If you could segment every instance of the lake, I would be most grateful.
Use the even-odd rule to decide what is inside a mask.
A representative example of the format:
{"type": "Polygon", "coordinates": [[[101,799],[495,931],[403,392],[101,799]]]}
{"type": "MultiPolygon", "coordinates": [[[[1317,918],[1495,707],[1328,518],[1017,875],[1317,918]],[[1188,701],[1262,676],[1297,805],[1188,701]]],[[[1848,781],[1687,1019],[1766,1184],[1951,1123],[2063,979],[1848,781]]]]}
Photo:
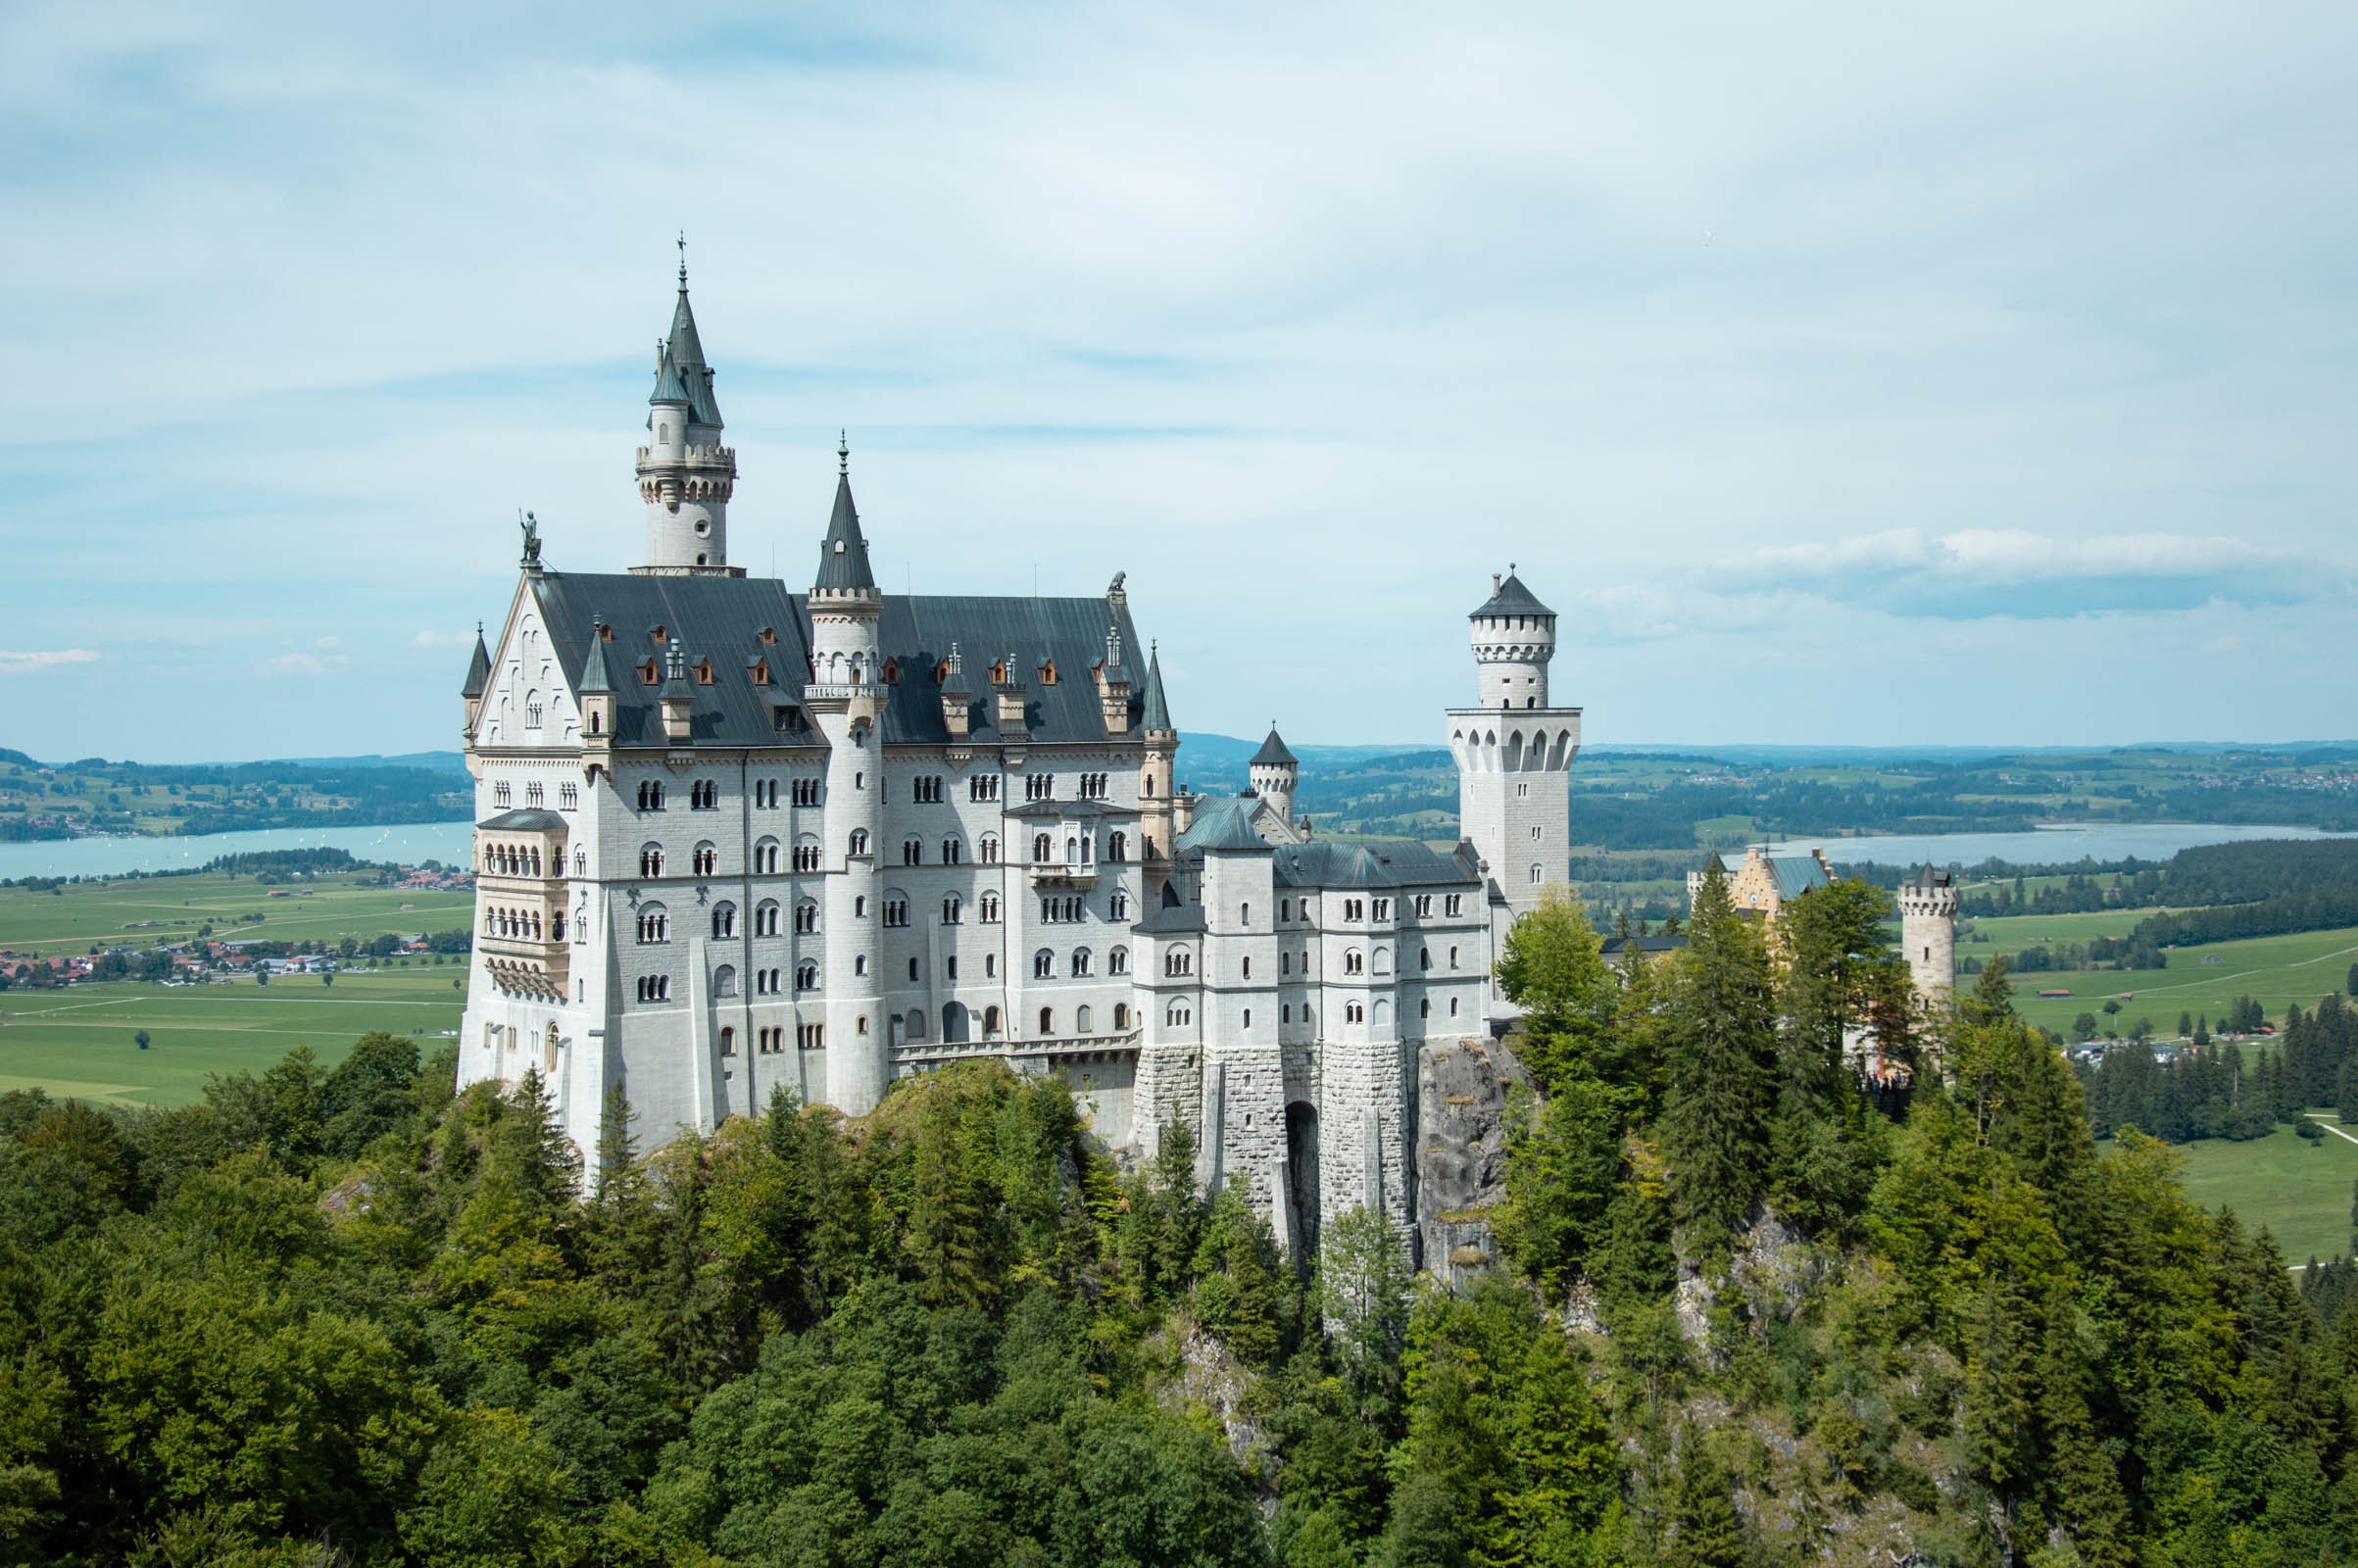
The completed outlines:
{"type": "Polygon", "coordinates": [[[1915,866],[1929,860],[1938,865],[1976,865],[1991,858],[2017,864],[2067,864],[2088,857],[2101,863],[2127,859],[2164,861],[2186,848],[2246,840],[2339,839],[2358,835],[2293,827],[2186,823],[2137,823],[2133,824],[2066,825],[2024,832],[1892,835],[1817,839],[1793,836],[1777,847],[1793,851],[1822,846],[1830,862],[1915,866]]]}
{"type": "Polygon", "coordinates": [[[456,822],[388,826],[264,830],[182,837],[100,838],[0,844],[0,877],[19,879],[30,876],[98,876],[200,866],[215,858],[233,853],[319,847],[343,848],[359,859],[415,864],[428,858],[463,867],[471,862],[472,824],[456,822]]]}

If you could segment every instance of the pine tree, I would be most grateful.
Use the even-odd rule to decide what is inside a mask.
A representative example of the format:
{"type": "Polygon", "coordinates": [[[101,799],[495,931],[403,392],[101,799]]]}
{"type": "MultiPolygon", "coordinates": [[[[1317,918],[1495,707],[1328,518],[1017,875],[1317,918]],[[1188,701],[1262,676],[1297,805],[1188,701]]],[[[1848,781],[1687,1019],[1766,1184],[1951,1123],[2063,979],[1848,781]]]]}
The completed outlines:
{"type": "Polygon", "coordinates": [[[1690,1427],[1682,1435],[1682,1456],[1672,1495],[1670,1536],[1660,1560],[1670,1568],[1742,1568],[1747,1560],[1746,1543],[1732,1495],[1733,1481],[1699,1430],[1690,1427]]]}
{"type": "Polygon", "coordinates": [[[1769,1126],[1779,1097],[1772,994],[1766,946],[1757,925],[1739,916],[1730,900],[1724,876],[1713,862],[1697,892],[1691,926],[1691,941],[1672,983],[1667,1025],[1671,1084],[1663,1133],[1674,1217],[1701,1252],[1724,1250],[1735,1228],[1764,1191],[1769,1169],[1769,1126]]]}

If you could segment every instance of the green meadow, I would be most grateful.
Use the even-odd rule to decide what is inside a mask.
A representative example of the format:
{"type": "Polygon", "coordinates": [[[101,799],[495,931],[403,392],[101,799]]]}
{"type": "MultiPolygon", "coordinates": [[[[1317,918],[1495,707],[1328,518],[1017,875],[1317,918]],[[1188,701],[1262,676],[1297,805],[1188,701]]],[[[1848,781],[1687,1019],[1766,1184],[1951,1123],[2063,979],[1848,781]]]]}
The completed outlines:
{"type": "MultiPolygon", "coordinates": [[[[2272,1232],[2287,1263],[2304,1264],[2313,1256],[2321,1260],[2351,1252],[2353,1183],[2358,1183],[2358,1146],[2329,1132],[2315,1142],[2299,1138],[2288,1125],[2266,1137],[2245,1142],[2206,1140],[2178,1147],[2187,1196],[2210,1210],[2229,1206],[2250,1230],[2264,1225],[2272,1232]]],[[[2107,1155],[2114,1146],[2108,1140],[2097,1147],[2107,1155]]],[[[2337,1125],[2327,1116],[2325,1126],[2337,1125]]]]}
{"type": "Polygon", "coordinates": [[[284,975],[264,986],[249,978],[202,985],[167,986],[135,982],[80,985],[60,990],[0,992],[0,1091],[40,1087],[52,1095],[162,1104],[183,1103],[198,1098],[209,1074],[263,1070],[298,1044],[309,1046],[324,1064],[339,1061],[357,1036],[374,1030],[418,1037],[422,1053],[459,1025],[464,1004],[464,962],[435,967],[413,957],[409,968],[337,974],[331,986],[316,975],[284,975]],[[144,1029],[149,1048],[140,1051],[134,1036],[144,1029]]]}
{"type": "MultiPolygon", "coordinates": [[[[2107,1022],[2125,1036],[2131,1023],[2140,1016],[2150,1018],[2158,1033],[2174,1036],[2180,1011],[2208,1016],[2216,1023],[2235,997],[2246,994],[2261,1002],[2271,1022],[2280,1021],[2288,1003],[2310,1009],[2325,994],[2344,991],[2350,964],[2358,961],[2358,928],[2341,928],[2169,950],[2167,967],[2159,970],[2070,970],[2024,974],[2013,981],[2015,1004],[2021,1016],[2069,1038],[2072,1022],[2081,1011],[2097,1011],[2106,998],[2123,998],[2121,1012],[2107,1022]],[[2040,989],[2069,989],[2070,998],[2041,1000],[2035,995],[2040,989]]],[[[2011,946],[1960,947],[1960,954],[1984,958],[2030,945],[2020,941],[2011,946]]],[[[2024,916],[2008,924],[2107,918],[2102,915],[2024,916]]],[[[1970,991],[1976,976],[1959,975],[1958,988],[1970,991]]]]}
{"type": "Polygon", "coordinates": [[[120,942],[144,947],[190,938],[209,921],[216,937],[258,937],[289,942],[455,929],[472,924],[471,892],[429,892],[369,886],[375,874],[332,874],[264,887],[251,876],[207,873],[198,875],[95,881],[64,885],[53,893],[18,888],[0,889],[0,947],[30,956],[62,956],[120,942]],[[239,919],[259,913],[261,921],[239,919]]]}

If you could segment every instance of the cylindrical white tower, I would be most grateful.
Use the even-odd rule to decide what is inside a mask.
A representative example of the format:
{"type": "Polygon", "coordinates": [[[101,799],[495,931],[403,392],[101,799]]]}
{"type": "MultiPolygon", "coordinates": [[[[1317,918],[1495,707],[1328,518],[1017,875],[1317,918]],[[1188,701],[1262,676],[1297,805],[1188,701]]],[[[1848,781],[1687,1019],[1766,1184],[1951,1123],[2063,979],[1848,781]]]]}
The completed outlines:
{"type": "Polygon", "coordinates": [[[658,351],[657,379],[649,400],[648,444],[638,449],[636,474],[647,516],[647,564],[636,569],[643,574],[734,574],[726,560],[726,510],[736,474],[733,450],[722,444],[722,422],[712,391],[712,370],[706,364],[688,297],[683,263],[671,332],[658,351]]]}
{"type": "Polygon", "coordinates": [[[881,1099],[892,1075],[891,1046],[881,999],[877,878],[884,778],[878,720],[885,701],[877,647],[882,599],[872,575],[848,480],[848,451],[840,451],[839,490],[808,606],[811,619],[813,668],[803,706],[830,746],[824,811],[824,982],[827,1102],[846,1116],[866,1115],[881,1099]]]}
{"type": "Polygon", "coordinates": [[[1470,617],[1470,641],[1479,670],[1479,704],[1484,708],[1545,709],[1548,707],[1548,668],[1555,647],[1555,615],[1521,584],[1511,571],[1502,582],[1494,575],[1494,596],[1470,617]]]}
{"type": "Polygon", "coordinates": [[[1249,762],[1249,782],[1254,794],[1273,808],[1284,821],[1292,823],[1299,767],[1297,760],[1283,742],[1273,722],[1269,735],[1249,762]]]}
{"type": "Polygon", "coordinates": [[[1950,873],[1935,869],[1929,862],[1897,890],[1896,902],[1901,915],[1903,951],[1918,998],[1928,1006],[1942,1006],[1954,996],[1954,924],[1959,898],[1950,873]]]}

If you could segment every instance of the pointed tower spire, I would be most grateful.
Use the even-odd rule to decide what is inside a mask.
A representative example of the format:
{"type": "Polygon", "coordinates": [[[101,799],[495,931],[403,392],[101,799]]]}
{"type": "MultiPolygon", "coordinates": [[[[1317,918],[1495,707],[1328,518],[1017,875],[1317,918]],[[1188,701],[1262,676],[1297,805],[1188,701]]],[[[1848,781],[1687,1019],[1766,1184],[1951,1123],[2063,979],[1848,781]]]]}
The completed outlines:
{"type": "Polygon", "coordinates": [[[593,626],[589,649],[585,657],[580,691],[581,695],[610,694],[615,691],[607,655],[605,627],[603,620],[593,616],[593,626]]]}
{"type": "Polygon", "coordinates": [[[823,541],[821,559],[812,591],[831,594],[875,594],[876,587],[848,476],[848,440],[839,440],[839,482],[829,526],[823,541]]]}
{"type": "Polygon", "coordinates": [[[478,622],[477,637],[461,696],[467,699],[480,699],[486,690],[490,671],[490,662],[486,644],[482,632],[482,624],[478,622]]]}
{"type": "Polygon", "coordinates": [[[1149,731],[1174,732],[1167,706],[1158,657],[1158,645],[1151,645],[1150,668],[1147,674],[1142,712],[1142,728],[1149,731]]]}
{"type": "Polygon", "coordinates": [[[706,361],[687,290],[683,231],[677,295],[668,334],[658,346],[655,383],[650,393],[646,427],[651,438],[637,453],[636,474],[647,520],[648,551],[641,574],[744,574],[727,564],[725,513],[736,476],[734,453],[721,442],[722,420],[713,393],[713,371],[706,361]]]}

